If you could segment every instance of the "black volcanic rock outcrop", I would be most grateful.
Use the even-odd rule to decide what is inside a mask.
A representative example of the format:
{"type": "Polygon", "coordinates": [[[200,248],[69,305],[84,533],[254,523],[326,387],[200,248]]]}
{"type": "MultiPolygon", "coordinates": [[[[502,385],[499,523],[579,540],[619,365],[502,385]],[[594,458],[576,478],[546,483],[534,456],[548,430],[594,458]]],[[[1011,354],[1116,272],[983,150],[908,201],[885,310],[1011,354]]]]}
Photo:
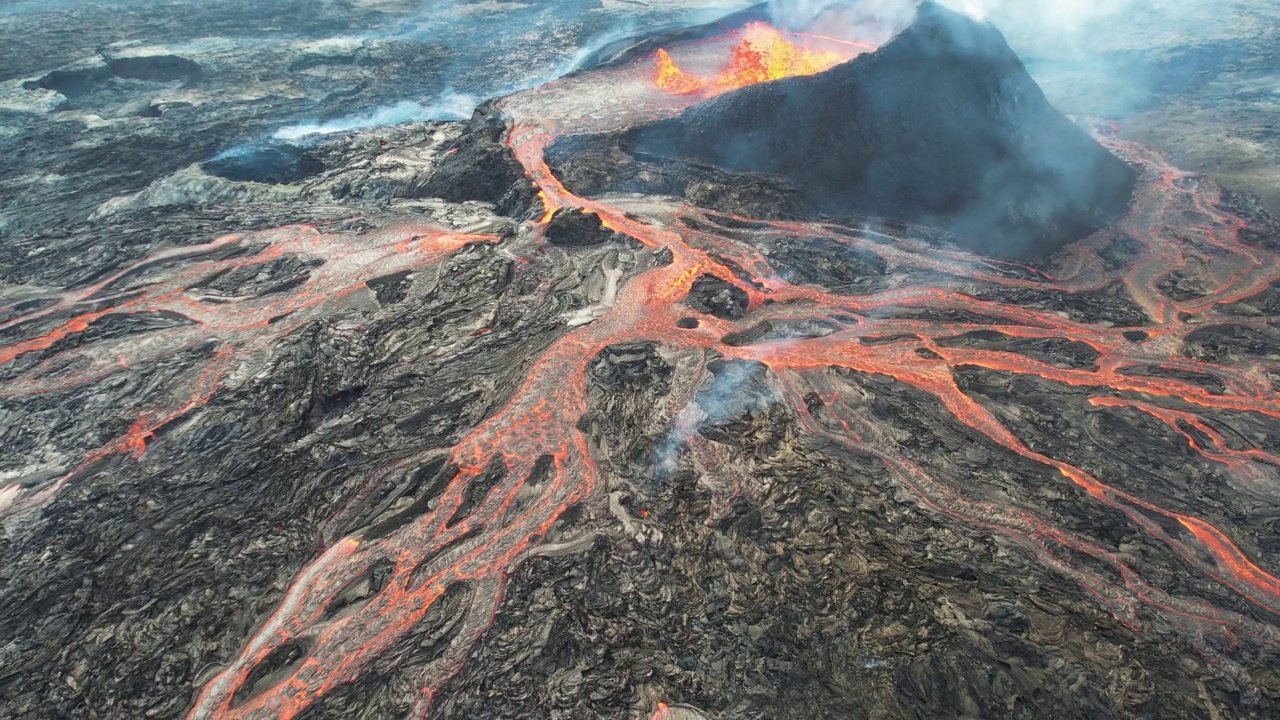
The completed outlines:
{"type": "Polygon", "coordinates": [[[22,83],[25,90],[39,89],[52,90],[70,98],[88,94],[102,84],[117,79],[162,83],[181,81],[186,87],[195,84],[203,77],[203,69],[198,63],[183,57],[172,55],[154,55],[116,58],[97,66],[72,70],[55,70],[38,79],[22,83]]]}
{"type": "MultiPolygon", "coordinates": [[[[569,138],[551,152],[552,165],[572,189],[587,193],[611,190],[656,190],[686,195],[706,185],[707,164],[736,175],[750,185],[759,185],[761,174],[784,179],[799,192],[804,215],[884,217],[932,225],[951,231],[957,243],[980,254],[1017,258],[1041,258],[1107,224],[1127,210],[1136,178],[1133,170],[1051,106],[998,29],[926,1],[912,24],[879,50],[820,74],[751,86],[695,106],[679,116],[612,135],[569,138]],[[661,169],[633,173],[625,161],[612,174],[603,164],[605,155],[616,164],[620,155],[661,169]],[[635,187],[659,176],[665,188],[635,187]]],[[[749,213],[750,208],[716,208],[749,213]]]]}
{"type": "Polygon", "coordinates": [[[235,181],[274,184],[295,183],[323,172],[325,168],[324,164],[312,154],[301,148],[287,143],[272,142],[247,147],[221,155],[203,163],[202,168],[206,173],[235,181]]]}
{"type": "Polygon", "coordinates": [[[491,101],[478,107],[462,134],[448,145],[442,160],[430,174],[401,194],[406,197],[434,197],[453,202],[479,201],[493,204],[499,213],[511,217],[522,217],[541,205],[536,198],[537,191],[504,141],[506,122],[491,101]]]}
{"type": "Polygon", "coordinates": [[[577,208],[555,210],[545,230],[545,236],[548,242],[554,245],[581,247],[593,245],[607,241],[613,234],[605,228],[599,216],[595,213],[587,212],[577,208]]]}

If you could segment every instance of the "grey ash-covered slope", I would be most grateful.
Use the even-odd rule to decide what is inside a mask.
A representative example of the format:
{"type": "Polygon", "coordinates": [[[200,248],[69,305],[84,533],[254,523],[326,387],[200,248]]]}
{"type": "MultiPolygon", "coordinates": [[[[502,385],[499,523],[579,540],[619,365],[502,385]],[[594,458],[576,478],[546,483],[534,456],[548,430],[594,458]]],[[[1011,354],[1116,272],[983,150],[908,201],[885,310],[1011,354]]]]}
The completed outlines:
{"type": "MultiPolygon", "coordinates": [[[[706,174],[705,164],[734,173],[755,173],[783,178],[791,187],[760,189],[757,194],[776,215],[869,215],[930,224],[952,231],[959,245],[983,254],[1019,258],[1040,258],[1104,226],[1128,208],[1136,173],[1052,107],[998,29],[927,1],[912,24],[881,49],[820,74],[751,86],[699,104],[677,117],[637,127],[622,134],[568,139],[553,152],[553,160],[569,186],[587,194],[643,182],[623,172],[604,170],[592,159],[617,160],[616,148],[642,162],[658,161],[669,169],[659,176],[706,174]],[[789,203],[776,199],[791,194],[789,203]]],[[[680,192],[700,183],[675,180],[660,190],[680,192]]],[[[755,208],[724,207],[746,212],[755,208]]]]}

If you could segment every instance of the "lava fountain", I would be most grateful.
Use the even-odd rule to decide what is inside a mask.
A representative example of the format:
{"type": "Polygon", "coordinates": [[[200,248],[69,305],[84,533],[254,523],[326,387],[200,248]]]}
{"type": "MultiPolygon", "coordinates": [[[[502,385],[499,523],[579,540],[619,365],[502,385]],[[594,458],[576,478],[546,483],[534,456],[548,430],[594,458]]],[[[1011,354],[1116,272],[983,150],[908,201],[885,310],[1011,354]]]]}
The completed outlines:
{"type": "Polygon", "coordinates": [[[661,89],[676,95],[697,95],[708,97],[751,85],[792,77],[817,74],[848,60],[861,52],[874,51],[874,47],[860,43],[823,36],[795,34],[787,35],[762,21],[749,24],[739,33],[730,36],[741,38],[730,50],[730,58],[714,75],[707,77],[696,75],[685,70],[675,61],[666,49],[659,49],[655,55],[656,69],[654,84],[661,89]],[[809,47],[810,41],[832,45],[840,50],[816,50],[809,47]]]}

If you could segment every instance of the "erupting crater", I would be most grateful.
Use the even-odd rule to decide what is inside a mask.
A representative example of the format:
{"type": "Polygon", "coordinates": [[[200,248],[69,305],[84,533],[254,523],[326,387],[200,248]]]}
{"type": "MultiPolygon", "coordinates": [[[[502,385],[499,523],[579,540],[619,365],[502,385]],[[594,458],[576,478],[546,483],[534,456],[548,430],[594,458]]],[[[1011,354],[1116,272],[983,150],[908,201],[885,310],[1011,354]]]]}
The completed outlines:
{"type": "Polygon", "coordinates": [[[865,51],[874,51],[874,47],[862,43],[815,35],[793,34],[789,37],[767,23],[753,22],[731,37],[741,36],[741,40],[731,48],[729,61],[714,75],[705,77],[688,72],[677,63],[664,47],[656,52],[656,70],[654,82],[659,88],[673,94],[711,96],[760,83],[823,72],[865,51]],[[832,50],[813,49],[810,44],[824,44],[838,49],[832,50]]]}
{"type": "Polygon", "coordinates": [[[912,24],[880,48],[867,53],[811,55],[778,36],[761,51],[749,40],[734,51],[734,63],[716,80],[700,81],[659,56],[659,87],[718,96],[676,114],[601,132],[568,134],[550,148],[549,158],[560,179],[579,194],[634,192],[683,195],[692,202],[728,212],[760,215],[758,205],[778,219],[829,219],[847,223],[866,216],[920,223],[950,231],[956,243],[979,254],[1015,259],[1040,259],[1106,226],[1127,210],[1137,174],[1050,105],[998,30],[928,2],[912,24]],[[739,192],[708,198],[709,185],[725,185],[724,173],[776,179],[744,203],[739,192]],[[718,94],[731,86],[742,91],[718,94]]]}

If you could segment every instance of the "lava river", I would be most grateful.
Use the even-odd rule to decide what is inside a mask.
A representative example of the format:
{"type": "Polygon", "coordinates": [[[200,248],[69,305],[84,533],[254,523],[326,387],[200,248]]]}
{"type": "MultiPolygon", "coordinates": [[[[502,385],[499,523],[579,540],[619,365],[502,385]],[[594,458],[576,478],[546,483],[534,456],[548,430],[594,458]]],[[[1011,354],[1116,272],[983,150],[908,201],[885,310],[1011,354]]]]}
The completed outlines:
{"type": "MultiPolygon", "coordinates": [[[[1221,209],[1222,190],[1205,178],[1173,168],[1154,152],[1101,134],[1104,144],[1141,169],[1143,180],[1132,211],[1117,228],[1081,242],[1045,269],[1027,268],[928,245],[903,232],[733,218],[653,199],[578,197],[560,184],[543,159],[548,144],[567,134],[608,130],[679,113],[716,83],[688,75],[670,90],[672,59],[697,65],[697,47],[665,51],[627,66],[581,74],[506,98],[499,105],[509,123],[507,143],[540,191],[548,213],[520,242],[540,245],[542,228],[557,208],[579,208],[597,214],[609,228],[671,258],[624,279],[610,308],[568,332],[531,362],[515,395],[453,447],[436,506],[394,528],[337,539],[296,577],[285,598],[233,661],[203,687],[190,718],[290,718],[333,689],[358,679],[368,664],[432,613],[456,613],[457,631],[418,679],[417,714],[427,715],[440,688],[459,670],[501,606],[507,575],[522,560],[545,550],[545,535],[566,510],[580,503],[602,503],[607,480],[577,423],[586,411],[587,365],[608,346],[643,341],[666,346],[683,359],[664,417],[679,433],[712,503],[709,524],[724,521],[752,487],[721,464],[718,444],[697,435],[695,402],[708,354],[764,364],[784,404],[806,435],[875,456],[919,505],[937,516],[1001,536],[1091,595],[1121,622],[1140,631],[1145,607],[1185,631],[1212,661],[1231,669],[1230,637],[1273,648],[1280,643],[1280,579],[1260,563],[1253,547],[1202,517],[1168,510],[1025,442],[1007,421],[960,386],[956,369],[973,368],[1083,389],[1092,408],[1140,412],[1179,433],[1196,453],[1262,493],[1277,494],[1280,456],[1225,435],[1215,417],[1238,414],[1280,423],[1273,359],[1231,364],[1185,354],[1188,337],[1214,320],[1223,306],[1264,293],[1280,279],[1280,256],[1249,239],[1247,222],[1221,209]],[[1096,503],[1111,508],[1181,558],[1188,571],[1228,589],[1257,611],[1245,613],[1169,589],[1120,552],[1078,535],[1031,508],[976,497],[901,452],[868,410],[833,382],[829,368],[888,378],[936,399],[938,409],[1002,450],[1044,467],[1096,503]],[[784,280],[755,242],[770,238],[820,239],[878,257],[897,271],[948,277],[948,282],[905,283],[855,296],[784,280]],[[970,287],[1072,296],[1116,288],[1150,320],[1139,328],[1117,326],[963,291],[970,287]],[[952,340],[984,333],[1020,340],[1062,339],[1091,349],[1097,360],[1087,368],[952,340]],[[692,328],[684,301],[698,279],[710,275],[748,297],[745,318],[700,317],[692,328]],[[823,335],[727,344],[724,338],[769,324],[802,323],[818,318],[836,327],[823,335]],[[345,606],[342,593],[379,564],[393,568],[385,586],[361,605],[345,606]],[[1160,285],[1170,274],[1193,269],[1206,285],[1195,295],[1174,300],[1160,285]],[[1123,236],[1132,246],[1133,261],[1113,268],[1096,251],[1123,236]],[[288,670],[264,687],[260,679],[282,666],[288,670]],[[1195,377],[1215,377],[1218,388],[1190,380],[1195,377]]],[[[357,241],[307,228],[287,228],[171,252],[204,259],[169,284],[125,297],[111,294],[116,277],[10,324],[59,318],[43,333],[0,349],[0,360],[13,361],[86,328],[106,314],[175,313],[199,321],[166,331],[150,352],[156,355],[211,342],[204,373],[180,380],[170,400],[141,417],[129,432],[86,458],[80,473],[107,453],[140,453],[168,421],[199,410],[221,381],[320,303],[338,303],[368,275],[436,263],[466,243],[500,240],[412,227],[357,241]],[[182,292],[206,274],[285,252],[326,254],[328,273],[269,301],[240,302],[234,314],[182,292]]],[[[57,383],[92,382],[132,358],[53,356],[43,364],[75,365],[57,383]]],[[[4,392],[41,393],[49,367],[32,367],[4,392]]],[[[9,511],[34,505],[58,488],[9,499],[9,511]]],[[[171,259],[154,256],[123,274],[142,273],[171,259]]],[[[1232,317],[1233,327],[1264,326],[1270,318],[1232,317]]],[[[396,467],[422,462],[412,455],[396,467]]]]}

